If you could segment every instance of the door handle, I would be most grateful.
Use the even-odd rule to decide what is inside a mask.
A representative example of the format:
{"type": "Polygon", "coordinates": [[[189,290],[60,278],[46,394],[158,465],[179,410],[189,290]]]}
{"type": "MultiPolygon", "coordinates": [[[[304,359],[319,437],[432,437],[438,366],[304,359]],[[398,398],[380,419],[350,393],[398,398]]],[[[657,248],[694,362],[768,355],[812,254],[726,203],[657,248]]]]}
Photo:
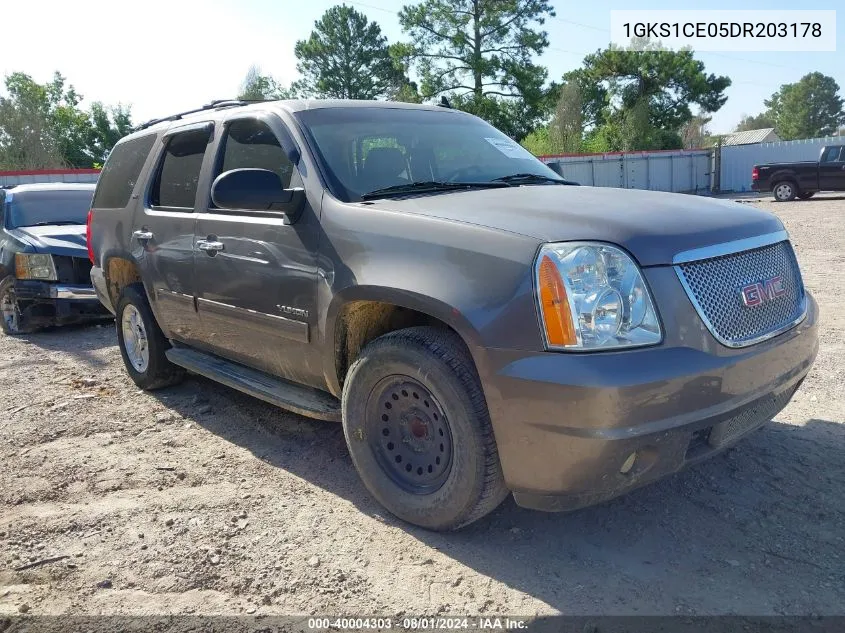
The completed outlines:
{"type": "Polygon", "coordinates": [[[199,250],[206,252],[209,256],[213,256],[219,251],[223,251],[225,247],[223,243],[218,241],[210,240],[197,240],[196,244],[199,250]]]}
{"type": "Polygon", "coordinates": [[[151,231],[145,230],[135,230],[132,235],[133,238],[140,242],[149,241],[153,239],[155,235],[151,231]]]}

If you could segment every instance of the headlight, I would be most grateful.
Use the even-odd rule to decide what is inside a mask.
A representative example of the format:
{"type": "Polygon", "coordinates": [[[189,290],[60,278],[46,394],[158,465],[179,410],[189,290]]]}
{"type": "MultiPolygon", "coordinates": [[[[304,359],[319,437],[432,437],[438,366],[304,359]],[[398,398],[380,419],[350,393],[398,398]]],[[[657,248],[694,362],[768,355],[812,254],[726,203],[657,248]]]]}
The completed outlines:
{"type": "Polygon", "coordinates": [[[537,260],[535,273],[541,324],[547,349],[583,350],[608,349],[658,344],[662,337],[657,313],[641,272],[635,262],[621,249],[600,243],[572,242],[543,245],[537,260]]]}
{"type": "Polygon", "coordinates": [[[15,256],[15,263],[16,277],[19,279],[33,279],[55,281],[57,278],[55,266],[51,255],[47,254],[27,254],[17,253],[15,256]]]}

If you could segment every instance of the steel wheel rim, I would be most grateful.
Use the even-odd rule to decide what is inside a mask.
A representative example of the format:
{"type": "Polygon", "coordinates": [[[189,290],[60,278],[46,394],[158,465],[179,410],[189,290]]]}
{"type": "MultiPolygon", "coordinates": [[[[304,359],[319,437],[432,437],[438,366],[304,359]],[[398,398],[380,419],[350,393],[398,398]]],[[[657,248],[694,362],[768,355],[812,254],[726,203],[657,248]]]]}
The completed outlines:
{"type": "Polygon", "coordinates": [[[394,484],[409,493],[421,495],[430,494],[441,488],[448,478],[451,471],[453,450],[453,440],[450,425],[443,409],[430,390],[412,377],[401,375],[393,375],[380,380],[369,394],[366,410],[366,433],[370,450],[384,473],[394,484]]]}
{"type": "Polygon", "coordinates": [[[788,198],[792,193],[792,189],[791,185],[785,184],[779,184],[776,190],[776,194],[780,199],[784,200],[788,198]]]}
{"type": "Polygon", "coordinates": [[[135,306],[127,305],[123,312],[121,323],[121,327],[123,335],[125,353],[130,363],[137,372],[142,373],[147,369],[149,362],[149,350],[147,334],[141,314],[135,306]]]}
{"type": "Polygon", "coordinates": [[[6,290],[0,298],[0,314],[2,314],[3,321],[10,332],[17,332],[19,328],[19,312],[15,301],[10,291],[6,290]]]}

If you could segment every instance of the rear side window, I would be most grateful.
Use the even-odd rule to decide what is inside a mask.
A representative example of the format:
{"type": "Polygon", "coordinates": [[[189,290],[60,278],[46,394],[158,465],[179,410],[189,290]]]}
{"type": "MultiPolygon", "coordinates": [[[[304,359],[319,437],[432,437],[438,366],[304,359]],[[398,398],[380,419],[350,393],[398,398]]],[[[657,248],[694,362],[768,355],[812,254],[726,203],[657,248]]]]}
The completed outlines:
{"type": "Polygon", "coordinates": [[[111,152],[99,178],[92,206],[96,208],[123,208],[127,205],[142,168],[156,138],[155,133],[119,143],[111,152]]]}
{"type": "Polygon", "coordinates": [[[168,141],[158,169],[150,200],[152,206],[182,209],[194,209],[195,201],[203,158],[210,136],[210,128],[174,134],[168,141]]]}

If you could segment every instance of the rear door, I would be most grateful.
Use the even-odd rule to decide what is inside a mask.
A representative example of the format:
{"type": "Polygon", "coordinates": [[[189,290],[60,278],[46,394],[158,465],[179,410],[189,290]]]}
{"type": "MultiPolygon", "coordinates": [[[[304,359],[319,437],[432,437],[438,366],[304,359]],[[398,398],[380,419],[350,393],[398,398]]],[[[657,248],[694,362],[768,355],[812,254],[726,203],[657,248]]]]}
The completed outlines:
{"type": "Polygon", "coordinates": [[[825,149],[819,164],[819,189],[837,191],[845,190],[845,146],[833,146],[825,149]]]}
{"type": "MultiPolygon", "coordinates": [[[[316,325],[317,249],[319,221],[309,201],[298,220],[292,225],[278,212],[218,209],[213,204],[208,190],[204,209],[197,214],[195,264],[197,303],[200,319],[202,345],[215,353],[293,381],[313,385],[324,384],[321,361],[310,345],[312,330],[316,325]],[[203,243],[216,245],[216,250],[202,250],[203,243]]],[[[219,174],[237,168],[264,168],[278,174],[285,188],[302,187],[302,179],[290,156],[296,157],[295,144],[278,116],[252,113],[248,115],[233,115],[224,125],[219,136],[211,182],[219,174]]]]}
{"type": "Polygon", "coordinates": [[[187,342],[193,342],[197,334],[199,317],[195,308],[193,249],[196,202],[202,165],[212,135],[213,123],[208,122],[172,129],[163,137],[151,183],[143,205],[134,218],[131,245],[133,254],[141,269],[157,320],[168,337],[187,342]]]}

